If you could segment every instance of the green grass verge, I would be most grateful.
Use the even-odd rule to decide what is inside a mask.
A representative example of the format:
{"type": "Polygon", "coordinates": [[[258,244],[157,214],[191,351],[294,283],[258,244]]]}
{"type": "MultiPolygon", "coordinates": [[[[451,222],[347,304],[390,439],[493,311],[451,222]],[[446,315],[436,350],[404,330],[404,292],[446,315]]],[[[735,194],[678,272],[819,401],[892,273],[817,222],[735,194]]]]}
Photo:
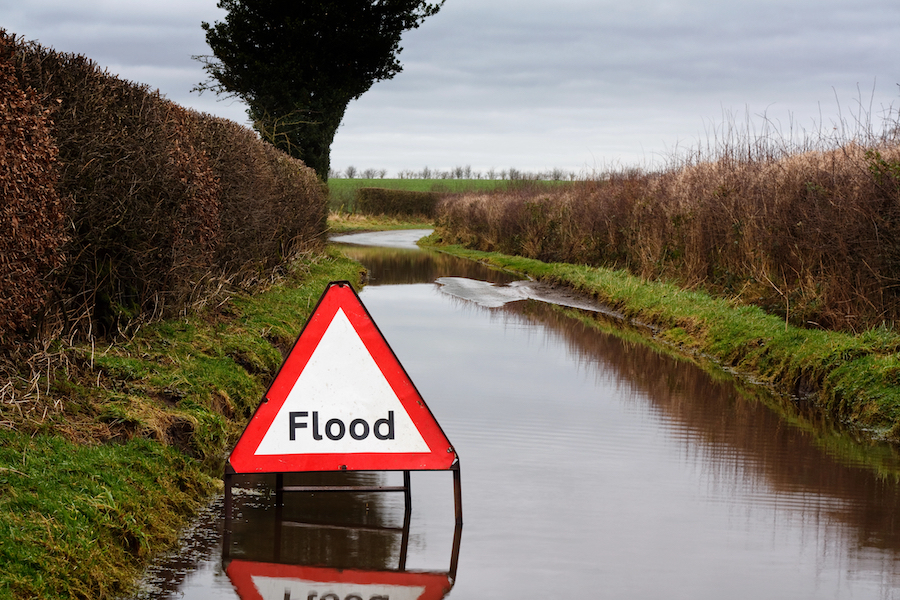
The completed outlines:
{"type": "Polygon", "coordinates": [[[262,293],[236,296],[223,305],[181,319],[147,325],[132,337],[101,348],[86,344],[53,349],[56,370],[40,380],[41,397],[0,407],[0,599],[55,598],[115,598],[127,593],[147,562],[157,553],[171,547],[181,529],[220,485],[224,457],[242,430],[329,281],[344,279],[359,282],[360,265],[334,253],[297,264],[294,271],[262,293]],[[39,404],[39,410],[28,410],[28,403],[39,404]]]}
{"type": "Polygon", "coordinates": [[[0,512],[0,597],[12,599],[39,598],[108,598],[127,591],[129,583],[141,574],[141,560],[151,557],[154,551],[175,542],[180,528],[218,483],[180,452],[143,438],[117,444],[83,445],[52,435],[31,435],[7,430],[0,433],[0,512]]]}
{"type": "Polygon", "coordinates": [[[883,328],[871,330],[858,335],[796,328],[754,306],[740,306],[726,299],[717,299],[701,292],[686,290],[669,283],[644,281],[625,272],[563,263],[546,263],[536,260],[471,250],[458,246],[441,246],[439,233],[422,243],[438,250],[544,280],[564,284],[594,296],[629,319],[649,325],[654,338],[683,352],[703,357],[751,379],[769,384],[781,392],[815,402],[819,408],[865,431],[871,436],[896,441],[900,436],[900,334],[883,328]]]}

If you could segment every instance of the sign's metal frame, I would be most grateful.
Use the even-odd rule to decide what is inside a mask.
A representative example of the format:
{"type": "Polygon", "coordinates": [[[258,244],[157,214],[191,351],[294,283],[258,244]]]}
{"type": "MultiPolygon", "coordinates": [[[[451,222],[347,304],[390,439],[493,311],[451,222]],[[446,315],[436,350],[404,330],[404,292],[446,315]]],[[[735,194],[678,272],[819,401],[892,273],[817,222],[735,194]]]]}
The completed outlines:
{"type": "MultiPolygon", "coordinates": [[[[247,575],[250,570],[259,576],[261,568],[268,576],[309,579],[295,571],[322,573],[321,580],[326,581],[330,575],[335,581],[350,581],[354,583],[400,585],[421,585],[432,591],[419,597],[428,600],[438,600],[449,594],[456,580],[461,540],[462,523],[457,522],[455,527],[448,571],[407,571],[407,565],[411,520],[411,506],[408,495],[402,527],[375,525],[355,525],[343,523],[335,523],[284,521],[283,516],[283,496],[276,497],[273,544],[273,553],[267,556],[264,563],[258,562],[252,557],[244,556],[232,559],[230,555],[231,540],[230,523],[226,520],[222,550],[222,566],[240,595],[242,589],[251,591],[253,584],[247,575]],[[400,549],[396,568],[385,567],[375,570],[361,569],[343,564],[338,567],[325,564],[307,565],[284,561],[281,554],[282,544],[282,531],[286,526],[292,528],[321,528],[354,532],[401,533],[400,549]]],[[[387,487],[343,486],[283,486],[283,477],[279,474],[277,487],[285,491],[352,491],[356,490],[399,491],[409,489],[408,473],[404,475],[404,486],[387,487]]],[[[251,593],[249,597],[254,598],[259,596],[251,593]]]]}
{"type": "MultiPolygon", "coordinates": [[[[450,470],[453,474],[455,515],[457,527],[462,525],[462,502],[459,458],[378,327],[348,281],[334,281],[329,283],[298,338],[250,421],[245,431],[225,465],[224,478],[226,523],[231,519],[233,476],[239,473],[276,473],[277,506],[282,506],[284,492],[403,492],[407,511],[411,504],[410,471],[450,470]],[[425,457],[399,453],[397,463],[411,468],[366,468],[366,461],[372,455],[363,455],[364,461],[352,460],[353,454],[333,455],[324,461],[321,455],[315,455],[312,460],[301,460],[306,467],[282,470],[274,469],[285,461],[281,456],[277,461],[267,457],[261,466],[236,470],[232,465],[232,460],[252,426],[256,428],[252,435],[257,445],[262,437],[257,417],[273,396],[282,404],[294,383],[315,349],[308,342],[318,343],[338,309],[345,309],[354,325],[363,329],[361,338],[368,349],[376,348],[372,355],[383,370],[392,388],[403,388],[398,396],[406,409],[414,408],[418,412],[416,427],[426,427],[430,437],[446,443],[445,448],[433,448],[425,457]],[[333,472],[350,470],[369,471],[403,471],[403,486],[285,486],[282,478],[286,473],[333,472]],[[341,294],[336,301],[329,298],[329,293],[341,294]],[[388,363],[391,369],[384,369],[382,363],[388,363]],[[341,461],[333,457],[348,457],[341,461]]],[[[241,463],[246,466],[247,461],[243,459],[244,449],[241,463]]],[[[271,421],[263,426],[271,427],[271,421]]]]}
{"type": "MultiPolygon", "coordinates": [[[[404,492],[405,497],[403,526],[399,529],[402,535],[396,572],[401,573],[406,572],[406,566],[410,536],[411,512],[410,473],[405,471],[403,486],[284,486],[283,474],[276,474],[276,488],[275,509],[274,562],[280,562],[281,532],[284,525],[303,526],[325,526],[331,529],[344,529],[354,531],[370,530],[383,532],[388,531],[398,531],[397,527],[374,526],[376,527],[341,524],[306,523],[287,522],[283,520],[284,492],[404,492]]],[[[461,497],[459,493],[459,469],[450,469],[454,471],[455,489],[455,502],[457,510],[457,519],[455,525],[448,574],[451,582],[455,582],[457,573],[461,541],[462,526],[461,511],[461,497]]],[[[232,479],[237,473],[227,474],[225,497],[225,519],[224,536],[222,548],[224,565],[226,566],[230,560],[232,501],[232,479]]]]}
{"type": "MultiPolygon", "coordinates": [[[[311,471],[293,471],[276,473],[275,491],[276,495],[276,506],[283,507],[283,493],[304,492],[310,493],[323,492],[351,492],[355,493],[374,492],[404,492],[404,505],[407,511],[411,506],[411,470],[404,470],[403,475],[404,482],[402,486],[285,486],[283,476],[288,473],[311,473],[311,471]]],[[[453,473],[455,521],[457,527],[463,524],[462,513],[461,477],[458,459],[449,469],[453,473]]],[[[238,474],[227,462],[224,474],[224,510],[227,523],[231,518],[233,502],[232,495],[233,477],[238,474]]]]}

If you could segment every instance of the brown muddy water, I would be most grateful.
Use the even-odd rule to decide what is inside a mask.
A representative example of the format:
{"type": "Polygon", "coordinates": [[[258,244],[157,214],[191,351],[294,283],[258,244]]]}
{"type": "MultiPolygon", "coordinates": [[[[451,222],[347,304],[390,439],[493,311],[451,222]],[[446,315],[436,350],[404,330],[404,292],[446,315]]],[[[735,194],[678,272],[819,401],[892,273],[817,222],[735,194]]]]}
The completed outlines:
{"type": "MultiPolygon", "coordinates": [[[[417,249],[411,242],[423,232],[400,232],[340,239],[381,246],[344,245],[345,252],[367,265],[373,281],[359,295],[460,455],[464,527],[454,528],[452,476],[445,472],[413,472],[411,511],[405,511],[401,493],[287,494],[283,508],[275,507],[271,477],[245,478],[235,490],[235,516],[228,539],[224,538],[221,499],[211,505],[185,537],[182,550],[149,570],[140,598],[354,600],[422,598],[796,599],[801,598],[900,598],[900,489],[896,453],[887,446],[858,443],[838,426],[722,372],[710,372],[647,348],[634,334],[612,335],[617,320],[592,304],[472,263],[417,249]],[[603,323],[607,333],[585,325],[578,317],[603,323]],[[582,308],[562,310],[544,300],[582,308]]],[[[396,474],[290,475],[285,483],[319,481],[398,484],[396,474]]]]}

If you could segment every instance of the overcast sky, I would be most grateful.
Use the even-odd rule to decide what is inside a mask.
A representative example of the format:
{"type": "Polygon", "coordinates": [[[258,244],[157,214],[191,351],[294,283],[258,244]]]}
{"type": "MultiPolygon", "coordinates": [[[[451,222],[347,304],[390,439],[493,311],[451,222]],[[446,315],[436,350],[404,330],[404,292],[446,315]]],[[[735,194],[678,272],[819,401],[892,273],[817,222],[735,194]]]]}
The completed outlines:
{"type": "MultiPolygon", "coordinates": [[[[729,119],[761,129],[765,117],[786,135],[843,121],[851,125],[861,113],[879,124],[884,113],[900,105],[900,1],[888,0],[448,0],[440,12],[404,37],[400,58],[405,70],[392,80],[377,83],[359,100],[351,103],[332,148],[332,168],[387,169],[391,176],[401,170],[440,169],[469,165],[478,170],[515,168],[529,172],[557,168],[578,172],[659,164],[681,149],[708,143],[729,119]]],[[[189,91],[206,75],[190,56],[209,53],[199,23],[223,17],[213,0],[0,0],[0,27],[60,51],[82,53],[123,78],[151,85],[177,103],[246,123],[241,103],[189,91]]]]}

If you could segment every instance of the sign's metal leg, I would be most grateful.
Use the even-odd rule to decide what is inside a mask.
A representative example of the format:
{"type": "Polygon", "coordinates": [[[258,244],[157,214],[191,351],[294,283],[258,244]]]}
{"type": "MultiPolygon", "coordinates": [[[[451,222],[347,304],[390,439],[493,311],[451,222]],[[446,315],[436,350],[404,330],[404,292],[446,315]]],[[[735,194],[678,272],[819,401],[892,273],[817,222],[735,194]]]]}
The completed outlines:
{"type": "Polygon", "coordinates": [[[451,556],[449,575],[451,579],[455,582],[457,574],[461,541],[462,523],[457,523],[455,527],[452,551],[451,556]]]}
{"type": "Polygon", "coordinates": [[[224,516],[225,518],[223,536],[223,553],[226,560],[230,555],[231,529],[232,507],[232,474],[226,471],[223,478],[224,486],[224,516]]]}
{"type": "Polygon", "coordinates": [[[403,530],[401,542],[401,550],[399,562],[399,571],[406,571],[406,562],[408,551],[411,517],[411,482],[410,471],[406,470],[403,474],[404,504],[405,503],[403,530]]]}
{"type": "Polygon", "coordinates": [[[408,471],[404,471],[404,489],[405,509],[408,513],[411,509],[411,480],[410,471],[406,470],[408,471]]]}
{"type": "Polygon", "coordinates": [[[226,524],[230,522],[232,506],[232,474],[226,472],[223,477],[224,489],[224,515],[226,520],[226,524]]]}
{"type": "Polygon", "coordinates": [[[410,535],[411,517],[411,501],[409,473],[407,470],[404,474],[404,483],[407,490],[405,497],[406,499],[404,515],[404,519],[401,542],[401,548],[398,568],[401,572],[406,570],[406,564],[408,553],[408,548],[410,535]]]}
{"type": "Polygon", "coordinates": [[[284,498],[284,473],[277,473],[275,484],[275,507],[274,558],[275,562],[280,562],[280,555],[282,543],[283,514],[284,498]]]}
{"type": "Polygon", "coordinates": [[[463,524],[462,511],[461,477],[459,463],[458,461],[452,468],[454,483],[454,499],[456,523],[458,526],[463,524]]]}
{"type": "Polygon", "coordinates": [[[284,482],[284,477],[283,473],[276,473],[275,491],[276,493],[275,504],[277,508],[283,507],[284,499],[284,493],[285,489],[284,482]]]}

